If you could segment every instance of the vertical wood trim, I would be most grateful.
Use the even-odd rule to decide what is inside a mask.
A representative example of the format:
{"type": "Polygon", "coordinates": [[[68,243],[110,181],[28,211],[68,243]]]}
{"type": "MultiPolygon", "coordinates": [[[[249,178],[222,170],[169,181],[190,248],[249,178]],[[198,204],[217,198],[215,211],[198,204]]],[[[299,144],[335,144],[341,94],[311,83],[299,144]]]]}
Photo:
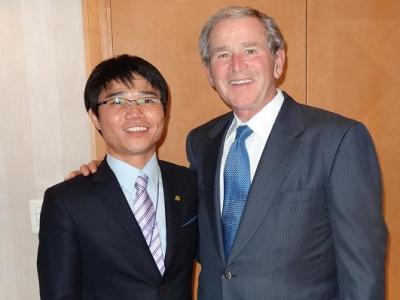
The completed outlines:
{"type": "Polygon", "coordinates": [[[309,63],[308,56],[308,29],[309,31],[308,24],[308,0],[306,0],[305,3],[305,75],[304,73],[305,79],[305,104],[307,104],[309,103],[308,94],[308,61],[309,63]]]}
{"type": "MultiPolygon", "coordinates": [[[[84,37],[86,72],[88,76],[92,69],[100,62],[105,59],[113,56],[112,30],[111,17],[111,0],[82,0],[82,5],[84,37]]],[[[91,127],[90,141],[91,155],[92,159],[99,159],[103,157],[105,153],[105,145],[100,135],[92,124],[91,127]]]]}
{"type": "Polygon", "coordinates": [[[112,29],[111,6],[111,0],[97,0],[99,4],[99,12],[100,26],[101,44],[102,60],[113,57],[113,48],[112,29]]]}

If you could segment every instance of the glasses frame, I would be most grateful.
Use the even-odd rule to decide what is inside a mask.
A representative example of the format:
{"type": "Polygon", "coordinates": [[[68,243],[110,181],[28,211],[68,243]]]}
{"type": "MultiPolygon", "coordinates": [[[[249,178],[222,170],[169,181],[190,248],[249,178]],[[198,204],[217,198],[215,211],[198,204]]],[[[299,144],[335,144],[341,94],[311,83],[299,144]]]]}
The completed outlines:
{"type": "Polygon", "coordinates": [[[150,107],[154,105],[161,104],[162,104],[162,100],[156,97],[151,97],[147,96],[136,99],[131,99],[124,97],[119,96],[115,96],[107,99],[103,101],[97,103],[96,106],[98,107],[102,105],[107,105],[110,101],[114,101],[117,99],[123,100],[122,101],[121,105],[115,107],[121,108],[128,107],[132,105],[134,102],[137,106],[142,107],[150,107]],[[146,102],[146,100],[151,100],[151,102],[146,102]]]}

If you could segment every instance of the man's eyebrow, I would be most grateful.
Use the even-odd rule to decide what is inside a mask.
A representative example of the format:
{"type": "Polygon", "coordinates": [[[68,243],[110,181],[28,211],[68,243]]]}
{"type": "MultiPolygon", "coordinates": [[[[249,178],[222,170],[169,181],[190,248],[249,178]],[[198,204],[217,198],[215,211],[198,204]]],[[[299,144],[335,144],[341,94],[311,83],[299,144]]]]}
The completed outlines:
{"type": "Polygon", "coordinates": [[[150,91],[146,90],[144,91],[140,91],[137,93],[141,96],[149,96],[149,95],[158,97],[158,96],[157,92],[153,91],[150,91]]]}
{"type": "MultiPolygon", "coordinates": [[[[224,46],[220,46],[222,47],[217,47],[210,49],[210,51],[211,55],[215,53],[226,51],[228,50],[228,47],[224,46]]],[[[254,42],[245,42],[241,43],[241,46],[246,48],[247,47],[251,47],[260,46],[260,43],[256,41],[254,42]]]]}
{"type": "Polygon", "coordinates": [[[242,43],[242,46],[247,47],[252,47],[261,45],[257,42],[246,42],[242,43]]]}
{"type": "MultiPolygon", "coordinates": [[[[134,94],[140,96],[138,97],[147,96],[154,96],[159,97],[157,93],[154,91],[149,91],[146,90],[142,91],[134,92],[136,93],[134,94]]],[[[127,95],[127,92],[123,91],[119,91],[115,92],[111,92],[107,94],[105,98],[111,98],[120,96],[124,96],[127,95]]]]}
{"type": "Polygon", "coordinates": [[[227,47],[223,46],[221,47],[216,47],[211,49],[210,52],[212,54],[216,52],[226,51],[227,49],[227,47]]]}
{"type": "Polygon", "coordinates": [[[107,96],[104,98],[111,98],[116,96],[120,96],[126,93],[119,91],[116,92],[112,92],[105,95],[107,96]]]}

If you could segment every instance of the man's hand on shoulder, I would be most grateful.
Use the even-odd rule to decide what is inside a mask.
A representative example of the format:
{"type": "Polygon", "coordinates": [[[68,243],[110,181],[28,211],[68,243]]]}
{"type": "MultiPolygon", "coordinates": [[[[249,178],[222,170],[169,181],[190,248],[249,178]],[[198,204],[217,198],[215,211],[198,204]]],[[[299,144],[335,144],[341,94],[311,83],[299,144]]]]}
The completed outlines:
{"type": "Polygon", "coordinates": [[[82,164],[79,169],[80,170],[75,170],[69,173],[65,179],[66,180],[70,179],[79,175],[87,176],[96,172],[97,170],[97,168],[101,161],[99,160],[93,160],[86,164],[82,164]]]}

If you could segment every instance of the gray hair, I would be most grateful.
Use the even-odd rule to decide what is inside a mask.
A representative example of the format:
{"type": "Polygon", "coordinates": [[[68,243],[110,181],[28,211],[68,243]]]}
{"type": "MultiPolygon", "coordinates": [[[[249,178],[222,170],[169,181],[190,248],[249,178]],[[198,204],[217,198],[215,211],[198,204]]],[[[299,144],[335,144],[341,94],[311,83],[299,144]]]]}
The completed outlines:
{"type": "Polygon", "coordinates": [[[208,66],[210,62],[210,53],[209,36],[214,26],[221,21],[230,18],[253,17],[259,20],[264,27],[266,32],[267,46],[274,57],[279,49],[285,49],[286,43],[277,23],[274,19],[255,9],[248,7],[231,6],[233,7],[223,8],[211,17],[203,27],[199,39],[199,43],[198,45],[202,61],[204,65],[208,66]]]}

